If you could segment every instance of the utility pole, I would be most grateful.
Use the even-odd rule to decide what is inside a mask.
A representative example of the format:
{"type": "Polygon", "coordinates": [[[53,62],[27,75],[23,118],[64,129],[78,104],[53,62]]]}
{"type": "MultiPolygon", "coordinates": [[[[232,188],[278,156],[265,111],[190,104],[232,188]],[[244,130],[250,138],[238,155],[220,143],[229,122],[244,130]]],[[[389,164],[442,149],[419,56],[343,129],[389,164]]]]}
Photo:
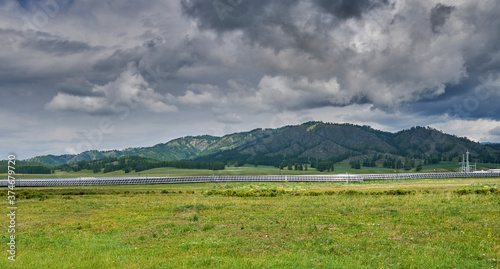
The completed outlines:
{"type": "Polygon", "coordinates": [[[464,172],[468,172],[466,173],[470,172],[469,159],[469,152],[467,149],[466,156],[466,171],[464,172]]]}

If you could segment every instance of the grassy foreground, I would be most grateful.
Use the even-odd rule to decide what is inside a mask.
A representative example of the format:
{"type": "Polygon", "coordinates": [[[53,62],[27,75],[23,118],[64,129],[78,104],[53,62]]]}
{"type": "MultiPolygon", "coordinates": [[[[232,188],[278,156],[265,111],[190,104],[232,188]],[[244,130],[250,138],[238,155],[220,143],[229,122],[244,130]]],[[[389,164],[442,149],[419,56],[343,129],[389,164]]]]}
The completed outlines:
{"type": "Polygon", "coordinates": [[[333,183],[241,183],[134,186],[101,186],[53,188],[17,188],[25,194],[17,202],[17,260],[13,262],[7,259],[7,217],[3,217],[4,256],[0,260],[0,268],[500,268],[500,179],[496,178],[465,179],[377,182],[348,185],[333,183]],[[216,193],[250,193],[277,192],[276,197],[246,197],[226,196],[216,193]],[[466,188],[471,191],[462,196],[456,190],[466,188]],[[483,189],[497,191],[478,194],[474,191],[483,189]]]}

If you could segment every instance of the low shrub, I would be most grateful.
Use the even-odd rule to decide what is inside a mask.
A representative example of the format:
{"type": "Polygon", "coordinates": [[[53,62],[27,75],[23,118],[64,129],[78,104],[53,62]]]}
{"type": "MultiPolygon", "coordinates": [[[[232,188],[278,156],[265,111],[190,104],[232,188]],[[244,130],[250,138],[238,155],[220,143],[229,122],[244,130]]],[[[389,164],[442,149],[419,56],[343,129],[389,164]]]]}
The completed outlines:
{"type": "Polygon", "coordinates": [[[396,189],[398,190],[393,190],[385,191],[385,194],[388,195],[404,195],[413,194],[417,193],[413,190],[406,190],[396,189]]]}
{"type": "Polygon", "coordinates": [[[322,194],[319,192],[314,191],[310,191],[308,192],[307,192],[303,195],[308,196],[318,196],[322,194]]]}
{"type": "Polygon", "coordinates": [[[464,195],[472,193],[472,189],[468,188],[460,188],[462,189],[458,189],[453,192],[457,194],[460,195],[464,195]]]}
{"type": "Polygon", "coordinates": [[[338,192],[340,193],[339,194],[347,195],[351,195],[364,194],[361,192],[359,192],[355,190],[343,190],[338,192]]]}
{"type": "Polygon", "coordinates": [[[486,188],[482,188],[484,189],[478,189],[474,190],[474,193],[479,194],[483,194],[483,195],[491,193],[490,192],[490,190],[486,188]]]}
{"type": "MultiPolygon", "coordinates": [[[[337,192],[332,190],[330,191],[318,192],[320,191],[289,191],[273,189],[253,189],[249,190],[215,189],[210,190],[201,192],[203,195],[208,196],[217,195],[231,197],[274,197],[282,195],[287,194],[291,196],[302,196],[300,195],[309,196],[332,195],[338,194],[341,195],[408,195],[415,194],[418,192],[414,190],[405,190],[401,189],[381,191],[368,191],[346,190],[341,190],[337,192]]],[[[430,193],[429,189],[421,192],[424,193],[430,193]]]]}
{"type": "Polygon", "coordinates": [[[488,194],[493,194],[499,191],[495,188],[488,188],[474,189],[466,188],[462,188],[454,191],[454,193],[458,194],[458,195],[477,194],[485,195],[488,194]]]}
{"type": "Polygon", "coordinates": [[[272,189],[263,189],[241,190],[230,190],[232,189],[216,190],[212,189],[212,190],[205,191],[203,194],[207,196],[216,195],[231,197],[275,197],[281,195],[286,194],[286,191],[282,190],[272,189]]]}
{"type": "Polygon", "coordinates": [[[47,198],[48,198],[48,194],[44,193],[38,191],[24,190],[16,193],[16,197],[22,199],[38,199],[43,200],[47,198]]]}
{"type": "Polygon", "coordinates": [[[370,195],[374,195],[377,196],[385,194],[383,191],[373,191],[369,192],[370,195]]]}

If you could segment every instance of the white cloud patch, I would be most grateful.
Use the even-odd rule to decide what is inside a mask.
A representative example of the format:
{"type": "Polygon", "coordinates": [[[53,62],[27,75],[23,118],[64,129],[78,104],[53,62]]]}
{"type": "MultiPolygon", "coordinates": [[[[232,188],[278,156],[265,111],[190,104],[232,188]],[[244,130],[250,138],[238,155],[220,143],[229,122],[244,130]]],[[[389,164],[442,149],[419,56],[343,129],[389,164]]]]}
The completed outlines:
{"type": "Polygon", "coordinates": [[[106,98],[102,97],[84,97],[71,95],[64,93],[58,93],[52,100],[51,102],[46,105],[46,108],[50,110],[80,111],[88,113],[101,113],[110,109],[108,104],[106,98]]]}
{"type": "Polygon", "coordinates": [[[216,118],[219,122],[231,124],[232,123],[237,123],[241,122],[242,117],[235,112],[227,111],[218,112],[214,111],[215,115],[216,113],[216,118]]]}
{"type": "Polygon", "coordinates": [[[227,102],[227,98],[223,94],[218,86],[207,84],[201,85],[203,84],[192,84],[187,87],[186,91],[183,95],[176,97],[170,99],[175,102],[186,105],[205,105],[224,104],[227,102]]]}
{"type": "Polygon", "coordinates": [[[494,131],[500,129],[500,121],[484,119],[470,120],[461,120],[457,119],[453,120],[447,120],[443,119],[443,121],[438,123],[430,124],[430,126],[443,131],[447,133],[454,134],[458,136],[465,136],[475,141],[482,142],[494,142],[499,141],[500,135],[494,131]]]}
{"type": "Polygon", "coordinates": [[[260,81],[254,96],[248,100],[254,103],[253,105],[257,107],[261,104],[265,104],[267,110],[278,109],[298,109],[309,106],[322,106],[331,104],[340,105],[346,105],[353,96],[347,92],[340,92],[340,87],[336,79],[324,80],[317,80],[313,81],[303,77],[295,79],[279,76],[264,76],[260,81]]]}
{"type": "Polygon", "coordinates": [[[92,90],[93,96],[76,96],[60,92],[46,105],[46,109],[51,110],[74,111],[83,112],[92,114],[109,113],[116,113],[119,106],[126,106],[130,108],[142,107],[153,112],[160,113],[177,112],[177,107],[173,105],[167,104],[167,97],[156,92],[152,89],[148,87],[148,83],[144,79],[133,64],[128,64],[126,70],[120,74],[116,80],[101,86],[96,84],[92,90]]]}

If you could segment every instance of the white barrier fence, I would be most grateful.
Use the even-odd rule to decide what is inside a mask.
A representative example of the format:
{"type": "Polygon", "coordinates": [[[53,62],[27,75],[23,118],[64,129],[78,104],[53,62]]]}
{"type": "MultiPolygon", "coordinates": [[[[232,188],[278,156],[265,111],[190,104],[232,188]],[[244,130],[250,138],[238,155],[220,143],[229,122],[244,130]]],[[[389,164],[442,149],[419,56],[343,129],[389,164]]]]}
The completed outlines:
{"type": "MultiPolygon", "coordinates": [[[[281,175],[247,176],[206,176],[184,177],[117,177],[87,178],[58,178],[36,179],[16,179],[15,184],[18,187],[72,186],[107,185],[125,185],[148,184],[190,183],[219,182],[316,182],[358,182],[374,180],[424,179],[450,178],[485,177],[500,177],[500,173],[488,173],[420,173],[386,174],[347,174],[325,175],[281,175]]],[[[0,186],[8,186],[8,180],[0,180],[0,186]]]]}

